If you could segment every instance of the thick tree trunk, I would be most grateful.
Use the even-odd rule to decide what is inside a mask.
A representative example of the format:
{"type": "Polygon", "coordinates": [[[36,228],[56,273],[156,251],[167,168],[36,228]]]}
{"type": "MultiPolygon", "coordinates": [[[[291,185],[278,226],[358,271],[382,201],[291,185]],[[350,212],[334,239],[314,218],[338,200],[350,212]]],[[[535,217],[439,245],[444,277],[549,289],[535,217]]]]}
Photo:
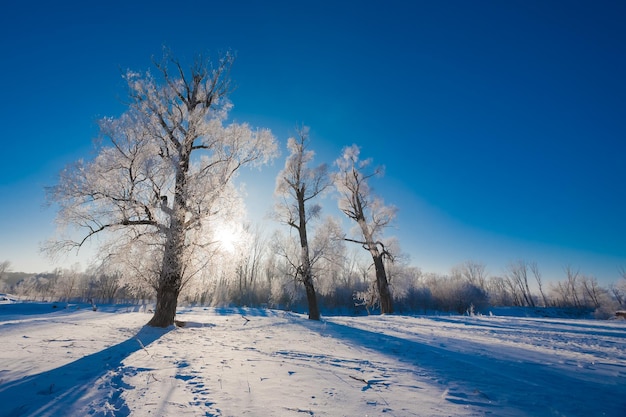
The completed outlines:
{"type": "Polygon", "coordinates": [[[156,307],[153,318],[149,321],[148,325],[156,327],[165,327],[173,325],[176,312],[178,296],[181,290],[183,274],[183,259],[185,232],[183,225],[185,214],[185,207],[184,192],[186,184],[186,178],[185,173],[188,168],[188,163],[182,163],[176,178],[176,189],[174,199],[174,205],[170,217],[170,225],[165,244],[158,289],[156,307]]]}
{"type": "Polygon", "coordinates": [[[149,326],[160,327],[166,327],[174,324],[178,297],[181,289],[182,279],[182,253],[181,248],[176,243],[180,240],[172,238],[167,243],[165,249],[157,294],[157,299],[156,306],[153,318],[148,323],[149,326]]]}
{"type": "Polygon", "coordinates": [[[175,323],[174,321],[177,305],[178,296],[180,291],[180,285],[176,285],[175,282],[179,282],[181,281],[172,277],[167,281],[174,281],[174,282],[160,286],[157,291],[157,299],[156,308],[153,317],[148,323],[149,326],[158,327],[167,327],[175,323]]]}
{"type": "Polygon", "coordinates": [[[389,314],[393,313],[393,307],[391,293],[389,287],[383,260],[382,255],[373,255],[373,259],[375,268],[376,276],[376,282],[379,295],[381,314],[389,314]]]}

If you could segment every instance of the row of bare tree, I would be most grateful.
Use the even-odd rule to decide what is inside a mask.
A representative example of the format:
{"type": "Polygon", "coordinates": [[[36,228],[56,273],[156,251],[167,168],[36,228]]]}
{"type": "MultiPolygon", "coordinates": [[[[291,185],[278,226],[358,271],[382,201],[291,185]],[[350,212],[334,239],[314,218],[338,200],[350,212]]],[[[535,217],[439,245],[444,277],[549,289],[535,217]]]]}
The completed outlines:
{"type": "MultiPolygon", "coordinates": [[[[391,294],[397,311],[404,312],[446,311],[463,314],[484,312],[492,306],[531,307],[560,307],[595,313],[598,318],[613,316],[616,310],[626,308],[626,271],[622,271],[622,278],[607,287],[601,286],[595,278],[584,275],[569,266],[564,269],[564,279],[543,284],[539,269],[535,263],[517,262],[509,266],[503,275],[489,277],[484,264],[469,261],[453,268],[449,274],[424,273],[419,269],[399,259],[394,262],[387,262],[391,294]]],[[[218,276],[200,276],[196,279],[187,281],[181,292],[181,301],[190,305],[228,305],[272,307],[308,311],[306,288],[297,274],[285,251],[291,251],[290,256],[298,257],[300,248],[288,235],[277,233],[267,237],[257,231],[248,231],[250,238],[238,245],[235,253],[230,253],[231,267],[222,270],[218,276]]],[[[12,286],[4,285],[3,290],[32,299],[61,301],[130,302],[153,300],[157,289],[136,284],[138,277],[133,277],[131,270],[112,274],[96,267],[84,272],[58,269],[51,273],[32,276],[12,286]]],[[[314,260],[312,275],[321,308],[326,311],[356,313],[375,310],[380,307],[371,260],[339,241],[332,251],[314,260]]],[[[216,257],[213,262],[223,263],[223,259],[216,257]]],[[[313,252],[318,246],[312,244],[313,252]]]]}
{"type": "MultiPolygon", "coordinates": [[[[162,61],[155,63],[156,73],[126,72],[129,101],[128,110],[118,118],[105,118],[100,121],[101,143],[93,160],[78,162],[63,171],[58,184],[48,190],[49,201],[59,207],[58,219],[61,224],[72,227],[67,236],[57,237],[47,244],[47,251],[52,254],[79,248],[97,236],[101,245],[102,264],[115,273],[120,269],[136,278],[126,286],[137,291],[152,287],[156,293],[156,309],[149,325],[163,327],[173,324],[177,303],[183,289],[199,281],[209,288],[225,274],[232,262],[216,263],[214,259],[219,258],[220,228],[225,224],[234,223],[241,197],[232,181],[242,166],[263,165],[277,156],[278,146],[273,134],[268,130],[228,121],[230,82],[229,75],[234,59],[230,54],[223,55],[216,63],[200,58],[188,70],[166,53],[162,61]]],[[[339,239],[359,244],[371,254],[381,313],[390,313],[394,310],[384,261],[391,256],[382,240],[382,231],[393,219],[395,208],[386,206],[371,193],[368,180],[381,172],[376,168],[370,169],[370,160],[360,159],[358,146],[347,146],[335,163],[336,171],[330,174],[325,164],[315,168],[308,166],[313,157],[306,128],[301,128],[297,138],[288,139],[289,154],[277,181],[277,219],[297,232],[298,256],[284,252],[294,279],[304,284],[308,303],[309,318],[316,320],[320,317],[313,274],[314,264],[321,253],[311,249],[310,221],[319,215],[319,205],[312,201],[331,185],[336,188],[340,210],[357,225],[359,232],[354,236],[342,235],[339,239]]]]}

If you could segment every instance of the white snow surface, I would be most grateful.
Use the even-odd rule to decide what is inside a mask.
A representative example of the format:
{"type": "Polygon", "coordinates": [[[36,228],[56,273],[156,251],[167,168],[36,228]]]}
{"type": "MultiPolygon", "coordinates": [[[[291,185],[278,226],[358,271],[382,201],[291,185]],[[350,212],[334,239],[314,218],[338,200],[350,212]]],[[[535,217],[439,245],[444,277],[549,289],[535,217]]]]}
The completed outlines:
{"type": "Polygon", "coordinates": [[[146,306],[104,306],[93,312],[88,306],[70,306],[33,303],[0,304],[0,416],[438,416],[626,416],[626,320],[607,321],[491,316],[333,316],[316,323],[299,314],[267,309],[180,308],[176,318],[186,322],[186,327],[161,329],[143,327],[151,316],[146,306]]]}

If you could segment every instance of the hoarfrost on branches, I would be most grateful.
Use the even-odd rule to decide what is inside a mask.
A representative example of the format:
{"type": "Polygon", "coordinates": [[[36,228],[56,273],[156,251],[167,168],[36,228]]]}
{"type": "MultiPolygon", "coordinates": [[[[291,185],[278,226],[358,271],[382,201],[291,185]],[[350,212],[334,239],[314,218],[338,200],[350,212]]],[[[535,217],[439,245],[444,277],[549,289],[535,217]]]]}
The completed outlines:
{"type": "Polygon", "coordinates": [[[313,161],[314,152],[308,148],[310,141],[308,128],[304,127],[299,130],[297,138],[289,138],[287,146],[290,153],[286,159],[284,169],[278,174],[275,194],[278,199],[275,210],[276,218],[297,231],[300,245],[300,254],[298,262],[293,262],[295,275],[305,286],[309,310],[309,318],[313,320],[319,320],[320,316],[316,293],[314,287],[313,260],[308,235],[308,229],[310,220],[318,216],[322,207],[318,204],[312,204],[312,200],[322,194],[329,185],[327,166],[323,164],[313,168],[308,166],[313,161]]]}
{"type": "Polygon", "coordinates": [[[345,240],[361,244],[372,256],[376,273],[376,287],[380,303],[381,313],[393,313],[392,298],[384,263],[385,258],[392,259],[391,254],[381,239],[383,230],[395,219],[396,207],[384,205],[383,200],[373,194],[368,182],[373,177],[382,175],[383,169],[379,167],[370,170],[371,159],[360,160],[360,148],[355,145],[344,148],[342,156],[335,161],[338,171],[333,175],[334,183],[340,195],[338,201],[340,210],[350,219],[356,223],[355,233],[359,237],[351,238],[345,240]]]}
{"type": "Polygon", "coordinates": [[[63,171],[58,185],[49,189],[49,200],[59,205],[59,220],[61,224],[74,226],[81,232],[78,239],[70,237],[58,239],[47,246],[50,252],[78,248],[95,235],[104,235],[108,256],[129,261],[137,271],[149,271],[157,296],[156,313],[150,324],[164,327],[173,323],[178,294],[187,280],[206,264],[207,252],[211,247],[210,237],[215,218],[229,218],[228,209],[236,198],[231,181],[243,165],[260,166],[277,155],[277,145],[274,137],[268,129],[254,129],[247,124],[227,123],[228,111],[233,107],[228,98],[230,68],[235,58],[227,53],[213,66],[210,61],[199,58],[188,72],[179,63],[166,54],[162,62],[155,62],[158,78],[148,72],[144,74],[130,71],[126,74],[130,100],[128,111],[118,118],[106,118],[100,121],[100,129],[104,144],[92,162],[80,161],[63,171]],[[140,260],[127,256],[138,249],[151,260],[140,260]]]}

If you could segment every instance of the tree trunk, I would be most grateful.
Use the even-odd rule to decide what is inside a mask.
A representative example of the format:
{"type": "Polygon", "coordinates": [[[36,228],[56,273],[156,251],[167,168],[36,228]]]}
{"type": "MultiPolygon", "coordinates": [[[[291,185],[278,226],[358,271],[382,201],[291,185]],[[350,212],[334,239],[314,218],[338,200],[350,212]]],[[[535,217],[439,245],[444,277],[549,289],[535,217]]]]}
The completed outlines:
{"type": "MultiPolygon", "coordinates": [[[[320,314],[313,282],[312,269],[309,257],[308,246],[304,245],[301,249],[302,275],[302,281],[305,287],[309,311],[309,320],[320,320],[320,314]]],[[[303,242],[306,242],[306,232],[301,232],[301,238],[303,242]]]]}
{"type": "Polygon", "coordinates": [[[311,320],[320,320],[320,313],[317,301],[316,294],[311,277],[309,276],[303,280],[306,291],[307,298],[309,309],[309,314],[308,318],[311,320]]]}
{"type": "Polygon", "coordinates": [[[320,314],[313,282],[313,276],[308,243],[306,217],[305,198],[303,189],[297,192],[297,197],[299,209],[299,225],[298,229],[299,233],[301,248],[302,280],[305,286],[309,311],[309,320],[320,320],[320,314]]]}
{"type": "MultiPolygon", "coordinates": [[[[159,283],[156,306],[153,318],[148,323],[149,326],[160,327],[166,327],[174,324],[178,297],[181,289],[182,279],[182,248],[179,242],[182,237],[170,235],[170,239],[166,243],[159,283]]],[[[179,232],[184,235],[181,229],[179,232]]]]}
{"type": "MultiPolygon", "coordinates": [[[[180,290],[180,286],[170,284],[160,285],[157,291],[157,302],[155,311],[153,317],[148,323],[149,326],[158,327],[167,327],[174,324],[174,320],[177,306],[177,301],[180,290]]],[[[173,276],[168,281],[181,281],[175,279],[173,276]]]]}
{"type": "Polygon", "coordinates": [[[176,177],[176,186],[173,207],[170,217],[170,225],[165,244],[158,289],[157,290],[157,300],[155,312],[153,318],[149,321],[148,325],[156,327],[166,327],[174,324],[178,296],[181,290],[183,274],[183,258],[185,235],[184,223],[185,213],[185,202],[184,198],[186,186],[186,174],[188,167],[188,155],[183,161],[176,177]]]}
{"type": "Polygon", "coordinates": [[[393,313],[392,299],[387,279],[383,260],[382,255],[373,255],[373,259],[375,268],[376,276],[376,282],[379,295],[380,302],[381,314],[389,314],[393,313]]]}

